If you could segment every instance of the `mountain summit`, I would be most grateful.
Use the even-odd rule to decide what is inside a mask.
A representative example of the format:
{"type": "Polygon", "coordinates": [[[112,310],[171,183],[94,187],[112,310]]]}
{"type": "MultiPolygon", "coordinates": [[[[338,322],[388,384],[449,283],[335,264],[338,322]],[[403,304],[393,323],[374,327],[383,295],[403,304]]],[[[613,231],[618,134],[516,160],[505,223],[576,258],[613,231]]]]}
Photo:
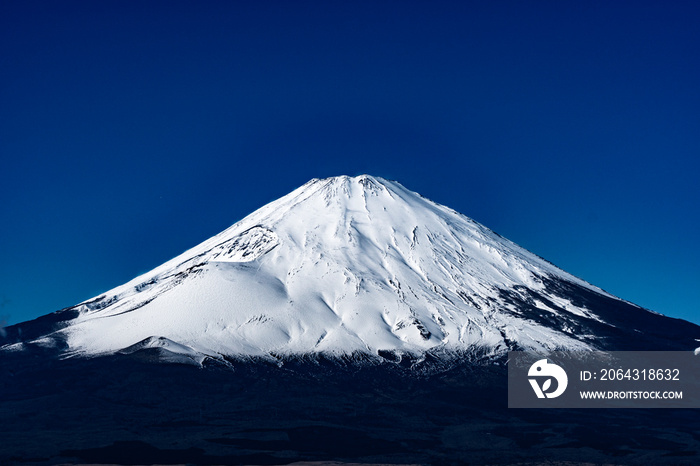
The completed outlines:
{"type": "Polygon", "coordinates": [[[348,355],[364,353],[369,356],[479,353],[498,356],[510,349],[692,349],[700,327],[656,314],[619,299],[567,273],[467,217],[424,198],[393,181],[366,175],[315,179],[253,213],[226,230],[151,271],[93,299],[36,320],[8,328],[4,351],[21,351],[33,346],[60,348],[64,355],[95,356],[157,348],[164,357],[201,362],[208,358],[263,356],[276,358],[313,354],[348,355]]]}

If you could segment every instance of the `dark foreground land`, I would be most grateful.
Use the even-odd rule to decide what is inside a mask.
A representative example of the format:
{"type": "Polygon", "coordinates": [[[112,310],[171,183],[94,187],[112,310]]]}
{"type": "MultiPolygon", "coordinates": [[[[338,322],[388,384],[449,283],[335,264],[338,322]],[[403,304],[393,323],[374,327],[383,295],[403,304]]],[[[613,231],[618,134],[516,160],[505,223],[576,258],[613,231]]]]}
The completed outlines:
{"type": "Polygon", "coordinates": [[[700,416],[692,410],[507,410],[505,367],[475,368],[469,364],[427,374],[391,363],[361,367],[354,364],[323,361],[290,362],[281,367],[262,362],[235,363],[233,369],[221,367],[200,368],[176,364],[155,364],[136,356],[60,360],[18,353],[0,359],[0,464],[288,464],[296,462],[391,464],[700,464],[700,416]]]}

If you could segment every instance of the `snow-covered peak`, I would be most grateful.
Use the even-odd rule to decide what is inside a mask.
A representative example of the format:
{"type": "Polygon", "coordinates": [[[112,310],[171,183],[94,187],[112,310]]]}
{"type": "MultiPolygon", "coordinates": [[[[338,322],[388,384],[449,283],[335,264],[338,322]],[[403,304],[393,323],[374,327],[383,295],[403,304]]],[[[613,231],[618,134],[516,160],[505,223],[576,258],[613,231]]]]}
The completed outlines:
{"type": "Polygon", "coordinates": [[[569,283],[610,299],[616,299],[561,270],[465,216],[414,193],[395,181],[365,175],[314,179],[289,194],[257,210],[219,234],[136,279],[71,309],[79,314],[55,335],[65,338],[71,351],[77,354],[105,354],[135,347],[158,347],[178,355],[243,356],[290,355],[314,353],[346,354],[392,352],[418,354],[428,351],[460,352],[473,351],[500,353],[512,347],[539,349],[590,349],[596,345],[596,336],[583,333],[584,322],[601,323],[601,317],[585,305],[551,289],[551,283],[569,283]]]}

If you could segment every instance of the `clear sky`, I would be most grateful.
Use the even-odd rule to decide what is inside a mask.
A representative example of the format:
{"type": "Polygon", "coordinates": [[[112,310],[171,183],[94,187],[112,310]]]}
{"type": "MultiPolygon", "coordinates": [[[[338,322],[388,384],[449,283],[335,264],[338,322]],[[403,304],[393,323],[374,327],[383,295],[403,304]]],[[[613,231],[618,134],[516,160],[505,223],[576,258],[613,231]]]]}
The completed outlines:
{"type": "Polygon", "coordinates": [[[127,281],[202,241],[314,177],[367,173],[397,180],[410,189],[461,212],[576,275],[623,298],[656,311],[700,323],[700,3],[692,1],[453,1],[83,1],[21,1],[0,2],[0,314],[12,324],[78,303],[127,281]]]}

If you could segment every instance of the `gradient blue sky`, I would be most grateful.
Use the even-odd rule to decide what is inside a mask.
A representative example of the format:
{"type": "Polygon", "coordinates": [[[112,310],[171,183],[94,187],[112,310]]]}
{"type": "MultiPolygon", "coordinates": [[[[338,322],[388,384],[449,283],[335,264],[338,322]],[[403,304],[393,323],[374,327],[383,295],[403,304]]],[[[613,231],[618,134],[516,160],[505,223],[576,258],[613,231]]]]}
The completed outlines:
{"type": "Polygon", "coordinates": [[[259,207],[315,177],[367,173],[398,180],[408,188],[462,212],[570,272],[621,297],[658,312],[700,323],[700,182],[700,2],[549,1],[415,2],[208,1],[20,1],[0,2],[0,314],[11,324],[78,303],[133,278],[222,230],[259,207]]]}

